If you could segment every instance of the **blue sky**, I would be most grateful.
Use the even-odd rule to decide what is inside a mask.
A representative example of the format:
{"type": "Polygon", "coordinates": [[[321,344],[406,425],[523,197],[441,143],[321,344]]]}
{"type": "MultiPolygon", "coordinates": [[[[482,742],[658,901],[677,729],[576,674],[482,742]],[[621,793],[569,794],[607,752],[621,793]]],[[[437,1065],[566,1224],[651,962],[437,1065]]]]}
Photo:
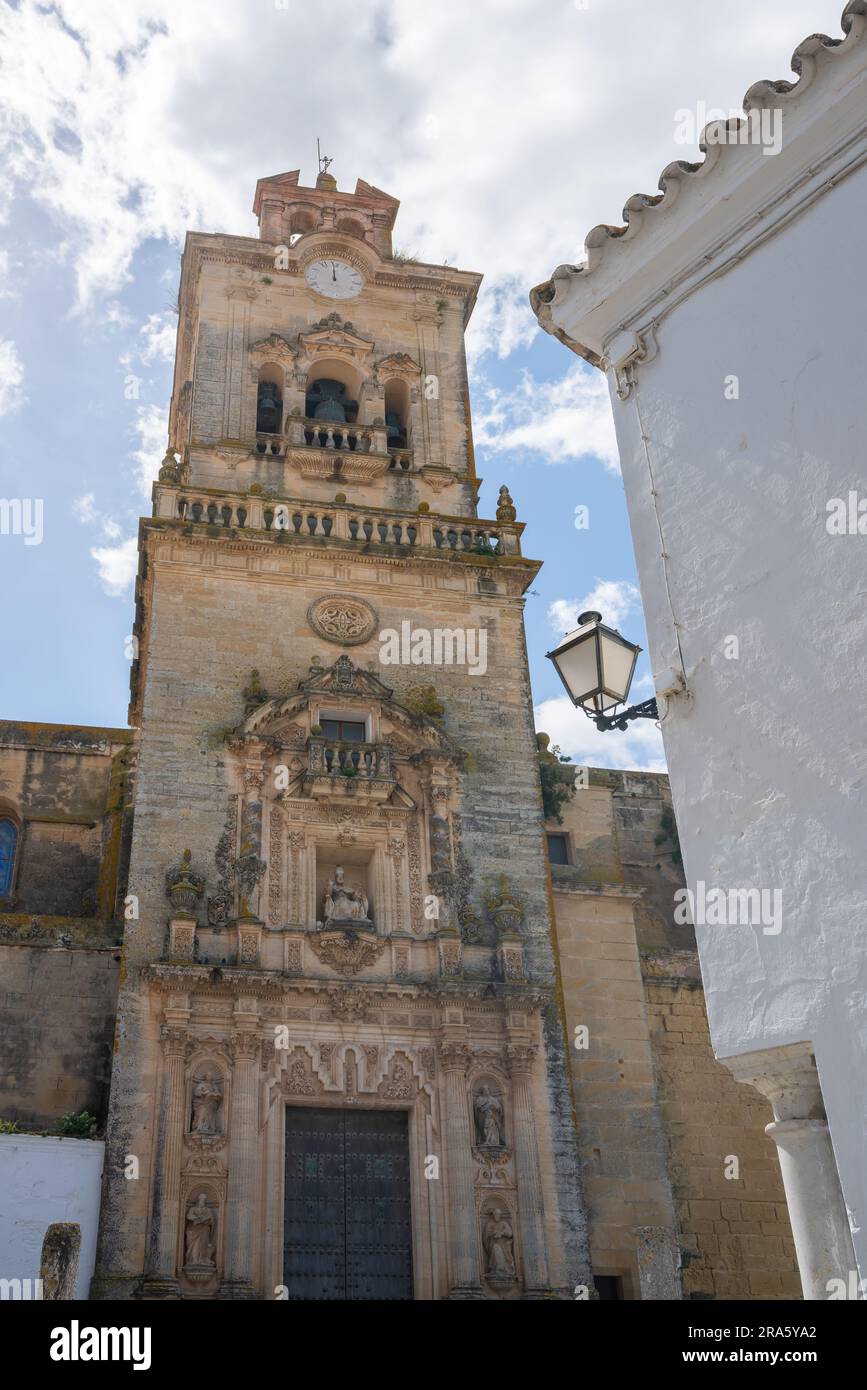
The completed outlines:
{"type": "MultiPolygon", "coordinates": [[[[180,247],[186,227],[256,235],[250,207],[257,177],[301,166],[303,182],[313,182],[318,134],[342,189],[361,177],[402,199],[395,243],[423,258],[485,272],[486,280],[470,335],[472,396],[483,516],[493,516],[498,485],[507,482],[526,526],[525,552],[546,562],[526,606],[528,644],[540,724],[581,763],[661,768],[661,740],[647,720],[621,734],[600,735],[567,704],[545,653],[577,610],[593,598],[626,634],[645,645],[629,532],[603,380],[534,326],[525,295],[560,262],[581,260],[584,234],[598,221],[617,222],[628,195],[654,189],[666,162],[699,157],[697,147],[680,144],[684,109],[738,110],[745,88],[762,77],[788,77],[790,51],[807,33],[839,33],[840,5],[824,0],[730,0],[723,15],[674,0],[443,0],[434,8],[399,0],[378,3],[206,0],[128,0],[122,7],[104,0],[19,1],[0,10],[0,497],[43,499],[43,543],[26,546],[22,535],[0,535],[3,612],[0,715],[9,718],[123,726],[126,721],[133,539],[165,447],[180,247]],[[590,507],[590,528],[574,528],[577,505],[590,507]]],[[[633,694],[650,694],[644,657],[633,694]]]]}

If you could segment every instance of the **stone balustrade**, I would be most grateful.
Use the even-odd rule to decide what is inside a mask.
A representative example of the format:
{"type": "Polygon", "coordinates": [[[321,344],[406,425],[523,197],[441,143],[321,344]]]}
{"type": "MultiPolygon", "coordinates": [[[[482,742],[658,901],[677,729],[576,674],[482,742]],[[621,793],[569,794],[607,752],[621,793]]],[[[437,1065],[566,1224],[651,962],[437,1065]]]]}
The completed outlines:
{"type": "Polygon", "coordinates": [[[308,768],[310,773],[316,776],[327,775],[337,775],[362,778],[391,778],[391,751],[386,745],[313,736],[308,740],[308,768]]]}
{"type": "Polygon", "coordinates": [[[257,432],[255,450],[258,454],[284,457],[298,468],[303,476],[329,478],[340,476],[355,482],[369,481],[387,471],[414,472],[414,451],[405,445],[388,439],[385,427],[326,422],[300,417],[289,417],[285,423],[285,434],[257,432]]]}
{"type": "Polygon", "coordinates": [[[520,525],[444,516],[426,512],[400,512],[360,508],[350,503],[318,504],[291,499],[280,500],[253,493],[242,499],[157,483],[155,515],[173,517],[192,523],[231,528],[259,530],[290,540],[298,539],[346,542],[361,547],[384,545],[491,556],[520,555],[520,525]]]}

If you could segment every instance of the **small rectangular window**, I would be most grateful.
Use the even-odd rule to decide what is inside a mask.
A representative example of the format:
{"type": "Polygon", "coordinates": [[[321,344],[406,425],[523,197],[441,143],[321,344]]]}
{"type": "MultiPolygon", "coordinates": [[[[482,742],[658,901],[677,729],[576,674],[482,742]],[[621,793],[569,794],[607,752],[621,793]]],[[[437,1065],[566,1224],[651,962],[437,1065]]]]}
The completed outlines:
{"type": "Polygon", "coordinates": [[[623,1282],[621,1276],[597,1275],[594,1278],[594,1284],[600,1300],[615,1300],[620,1301],[624,1299],[623,1288],[623,1282]]]}
{"type": "Polygon", "coordinates": [[[568,865],[569,861],[567,838],[565,834],[547,833],[547,842],[549,863],[559,865],[568,865]]]}
{"type": "Polygon", "coordinates": [[[332,720],[322,719],[321,725],[324,736],[331,739],[349,741],[365,741],[365,722],[346,720],[332,720]]]}

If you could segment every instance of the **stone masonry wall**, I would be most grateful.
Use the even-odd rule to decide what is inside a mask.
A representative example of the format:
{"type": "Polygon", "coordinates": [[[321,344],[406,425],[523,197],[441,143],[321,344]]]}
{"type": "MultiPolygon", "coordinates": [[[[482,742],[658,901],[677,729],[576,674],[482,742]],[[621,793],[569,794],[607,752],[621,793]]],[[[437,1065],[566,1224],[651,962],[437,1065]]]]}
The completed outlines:
{"type": "Polygon", "coordinates": [[[713,1057],[692,929],[673,922],[674,892],[684,882],[667,780],[663,775],[590,769],[589,786],[578,790],[563,810],[563,823],[547,822],[548,831],[567,835],[570,864],[552,867],[558,953],[569,1035],[581,1024],[589,1029],[589,1046],[570,1055],[594,1273],[620,1275],[626,1298],[766,1299],[799,1297],[801,1290],[774,1143],[762,1132],[773,1116],[765,1099],[739,1082],[713,1057]],[[663,1265],[670,1256],[675,1292],[659,1293],[660,1251],[663,1265]],[[738,1160],[738,1177],[726,1178],[724,1165],[732,1156],[738,1160]],[[655,1259],[647,1259],[649,1238],[655,1259]]]}
{"type": "Polygon", "coordinates": [[[669,1145],[671,1182],[676,1204],[682,1258],[684,1296],[693,1298],[746,1299],[801,1298],[801,1285],[775,1144],[763,1131],[773,1118],[770,1105],[754,1088],[738,1083],[713,1056],[703,996],[692,952],[687,960],[669,956],[646,958],[646,996],[660,1108],[669,1145]],[[734,1157],[738,1164],[738,1178],[724,1176],[734,1157]],[[691,974],[675,974],[679,965],[691,974]]]}
{"type": "Polygon", "coordinates": [[[118,978],[119,952],[108,948],[79,950],[0,943],[0,1116],[27,1128],[52,1127],[61,1116],[86,1110],[103,1123],[107,1107],[118,978]]]}

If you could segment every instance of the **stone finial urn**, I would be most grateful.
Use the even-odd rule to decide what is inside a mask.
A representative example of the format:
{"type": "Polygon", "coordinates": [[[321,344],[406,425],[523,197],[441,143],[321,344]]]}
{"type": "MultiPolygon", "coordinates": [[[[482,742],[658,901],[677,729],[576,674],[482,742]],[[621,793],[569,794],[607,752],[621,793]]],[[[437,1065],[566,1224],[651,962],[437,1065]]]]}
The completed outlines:
{"type": "Polygon", "coordinates": [[[177,485],[182,482],[182,468],[176,458],[174,451],[169,445],[162,461],[158,476],[160,482],[177,485]]]}
{"type": "Polygon", "coordinates": [[[519,936],[519,930],[523,915],[521,907],[512,898],[506,875],[500,875],[498,890],[489,900],[489,905],[491,916],[501,937],[514,938],[519,936]]]}
{"type": "Polygon", "coordinates": [[[503,522],[514,522],[517,516],[517,512],[507,486],[504,485],[499,488],[498,501],[496,512],[496,520],[503,522]]]}
{"type": "Polygon", "coordinates": [[[192,870],[191,863],[191,850],[185,849],[179,864],[169,870],[166,875],[166,893],[175,911],[188,916],[194,916],[196,908],[204,890],[204,878],[192,870]]]}

